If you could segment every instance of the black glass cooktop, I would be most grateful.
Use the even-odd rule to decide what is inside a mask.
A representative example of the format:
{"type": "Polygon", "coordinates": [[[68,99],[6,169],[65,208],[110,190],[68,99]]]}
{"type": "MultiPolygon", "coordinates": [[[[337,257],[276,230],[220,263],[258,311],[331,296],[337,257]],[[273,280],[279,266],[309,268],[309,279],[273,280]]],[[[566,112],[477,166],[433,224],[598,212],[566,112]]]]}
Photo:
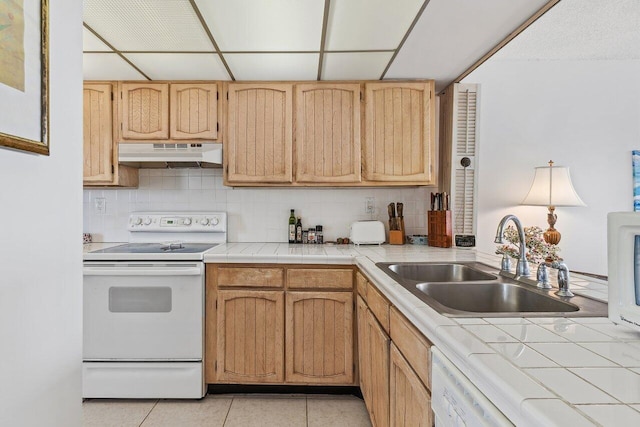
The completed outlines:
{"type": "Polygon", "coordinates": [[[209,243],[129,243],[98,250],[92,251],[91,253],[96,254],[100,253],[109,254],[165,254],[170,253],[185,254],[202,253],[218,245],[217,244],[209,243]]]}

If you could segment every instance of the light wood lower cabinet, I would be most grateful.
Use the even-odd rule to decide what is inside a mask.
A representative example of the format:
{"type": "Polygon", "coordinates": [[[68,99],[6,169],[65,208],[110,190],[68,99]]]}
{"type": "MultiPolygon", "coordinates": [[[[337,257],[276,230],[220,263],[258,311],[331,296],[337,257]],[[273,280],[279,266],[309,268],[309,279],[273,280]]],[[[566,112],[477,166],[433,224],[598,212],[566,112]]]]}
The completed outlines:
{"type": "Polygon", "coordinates": [[[217,302],[218,339],[217,354],[217,381],[229,383],[281,383],[284,379],[284,316],[284,292],[275,291],[218,290],[217,302]]]}
{"type": "Polygon", "coordinates": [[[287,383],[342,384],[353,383],[353,296],[351,292],[288,292],[286,296],[286,308],[285,312],[286,324],[286,379],[287,383]]]}
{"type": "Polygon", "coordinates": [[[431,408],[431,397],[429,392],[425,385],[421,382],[417,375],[395,345],[391,343],[390,374],[390,427],[408,426],[417,427],[431,427],[433,424],[433,418],[431,408]]]}
{"type": "Polygon", "coordinates": [[[210,383],[261,384],[354,385],[355,378],[354,351],[354,299],[353,268],[349,266],[319,266],[307,267],[282,265],[211,264],[207,266],[206,291],[205,382],[210,383]]]}
{"type": "Polygon", "coordinates": [[[359,292],[357,299],[357,319],[360,383],[362,392],[373,426],[391,426],[398,427],[431,426],[433,421],[430,392],[430,342],[423,336],[400,313],[364,276],[358,274],[359,292]]]}

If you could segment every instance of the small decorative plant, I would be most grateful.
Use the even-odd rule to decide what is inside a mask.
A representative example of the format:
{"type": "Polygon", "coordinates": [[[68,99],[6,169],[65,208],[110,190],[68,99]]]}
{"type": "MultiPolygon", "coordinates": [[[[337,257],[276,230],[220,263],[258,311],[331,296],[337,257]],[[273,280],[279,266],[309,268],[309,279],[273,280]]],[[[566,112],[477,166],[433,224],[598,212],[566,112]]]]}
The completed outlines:
{"type": "MultiPolygon", "coordinates": [[[[560,248],[556,245],[552,245],[546,242],[543,237],[543,231],[540,227],[534,226],[529,227],[524,227],[525,240],[525,244],[527,248],[527,261],[534,263],[539,263],[543,261],[555,261],[560,259],[558,255],[560,248]]],[[[508,226],[505,230],[503,235],[505,240],[511,244],[498,246],[496,250],[496,254],[506,254],[513,258],[519,258],[519,248],[520,240],[517,230],[512,226],[508,226]]]]}

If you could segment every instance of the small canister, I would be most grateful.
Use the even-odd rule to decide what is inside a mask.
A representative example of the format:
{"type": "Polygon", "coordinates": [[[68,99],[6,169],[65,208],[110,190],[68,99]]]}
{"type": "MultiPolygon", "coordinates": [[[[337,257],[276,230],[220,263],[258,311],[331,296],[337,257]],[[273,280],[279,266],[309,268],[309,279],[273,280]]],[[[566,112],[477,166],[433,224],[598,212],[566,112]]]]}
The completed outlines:
{"type": "Polygon", "coordinates": [[[308,236],[307,240],[309,244],[315,244],[316,242],[316,229],[313,227],[312,227],[308,229],[308,236]]]}
{"type": "Polygon", "coordinates": [[[316,228],[316,243],[319,244],[323,244],[323,226],[321,225],[317,225],[316,228]]]}
{"type": "Polygon", "coordinates": [[[304,244],[308,243],[308,230],[303,230],[302,233],[302,243],[304,244]]]}

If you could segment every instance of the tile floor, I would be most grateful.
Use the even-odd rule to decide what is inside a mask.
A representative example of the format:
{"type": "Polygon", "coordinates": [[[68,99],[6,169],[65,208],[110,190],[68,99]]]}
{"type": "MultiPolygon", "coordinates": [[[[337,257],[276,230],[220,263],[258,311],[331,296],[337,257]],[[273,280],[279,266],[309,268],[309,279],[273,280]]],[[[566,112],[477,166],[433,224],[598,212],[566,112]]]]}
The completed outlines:
{"type": "Polygon", "coordinates": [[[339,395],[308,395],[296,394],[290,395],[242,394],[209,395],[200,400],[140,400],[88,399],[83,404],[83,426],[88,427],[198,427],[202,426],[213,427],[251,426],[270,427],[342,427],[369,427],[371,424],[363,401],[353,396],[339,395]]]}

